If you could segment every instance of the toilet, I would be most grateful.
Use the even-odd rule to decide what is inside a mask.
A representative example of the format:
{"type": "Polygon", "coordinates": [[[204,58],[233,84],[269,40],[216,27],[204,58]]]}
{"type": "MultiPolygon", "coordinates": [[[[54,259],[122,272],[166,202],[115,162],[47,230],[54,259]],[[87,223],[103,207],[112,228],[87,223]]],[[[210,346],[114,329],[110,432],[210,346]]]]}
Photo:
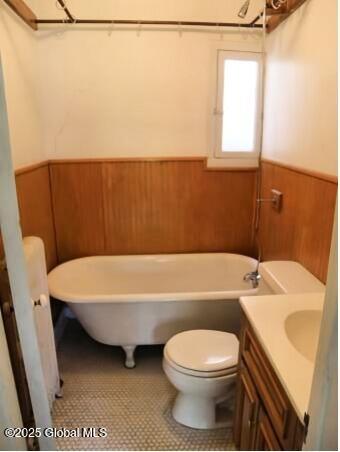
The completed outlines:
{"type": "MultiPolygon", "coordinates": [[[[193,330],[179,333],[172,337],[167,343],[164,349],[163,368],[169,380],[178,391],[172,412],[174,419],[179,423],[189,427],[200,429],[211,429],[230,424],[217,421],[217,409],[220,404],[225,403],[232,407],[234,402],[230,401],[234,394],[234,383],[236,379],[239,345],[237,337],[233,334],[225,332],[209,330],[193,330]]],[[[262,286],[266,287],[264,294],[287,294],[317,292],[324,292],[325,286],[305,269],[300,263],[289,261],[262,262],[258,268],[263,279],[262,286]]]]}
{"type": "Polygon", "coordinates": [[[167,343],[164,349],[163,368],[169,380],[178,392],[172,411],[174,419],[179,423],[195,429],[211,429],[229,425],[231,422],[217,422],[217,408],[220,403],[227,403],[232,404],[231,400],[234,395],[234,386],[237,370],[239,343],[237,337],[233,334],[225,332],[210,330],[193,330],[179,333],[172,337],[167,343]]]}

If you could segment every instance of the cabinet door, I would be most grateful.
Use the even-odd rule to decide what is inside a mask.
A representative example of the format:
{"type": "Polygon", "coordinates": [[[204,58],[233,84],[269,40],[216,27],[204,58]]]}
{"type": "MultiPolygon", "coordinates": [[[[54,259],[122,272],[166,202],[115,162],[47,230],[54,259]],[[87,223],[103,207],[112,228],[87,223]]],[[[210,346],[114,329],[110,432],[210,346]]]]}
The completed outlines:
{"type": "Polygon", "coordinates": [[[259,406],[259,400],[254,386],[248,372],[245,367],[241,365],[239,374],[237,392],[234,431],[234,437],[236,445],[240,450],[254,450],[256,428],[259,406]]]}
{"type": "Polygon", "coordinates": [[[264,411],[261,406],[260,410],[257,428],[255,444],[255,450],[260,451],[278,451],[282,450],[278,440],[272,427],[268,417],[264,411]]]}

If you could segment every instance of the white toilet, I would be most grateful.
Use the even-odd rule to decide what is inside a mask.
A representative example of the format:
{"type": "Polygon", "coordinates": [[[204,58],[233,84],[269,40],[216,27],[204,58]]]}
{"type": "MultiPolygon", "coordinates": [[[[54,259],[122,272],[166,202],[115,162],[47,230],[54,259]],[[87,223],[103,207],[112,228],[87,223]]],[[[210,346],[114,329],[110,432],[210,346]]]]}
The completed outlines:
{"type": "MultiPolygon", "coordinates": [[[[193,330],[177,334],[170,339],[164,349],[163,368],[170,381],[178,391],[177,397],[172,412],[174,418],[180,423],[192,428],[207,429],[223,426],[216,420],[217,406],[222,402],[233,396],[233,384],[236,378],[239,344],[236,335],[219,331],[203,330],[193,330]]],[[[325,291],[325,286],[297,262],[285,261],[274,261],[260,263],[260,273],[263,279],[261,284],[265,287],[261,289],[263,294],[279,294],[321,292],[325,291]]]]}
{"type": "Polygon", "coordinates": [[[198,429],[211,429],[223,426],[227,424],[216,421],[217,405],[232,398],[234,394],[234,383],[236,378],[239,344],[237,337],[233,334],[219,331],[207,330],[193,330],[180,333],[172,337],[167,343],[164,349],[163,368],[169,380],[178,391],[172,412],[174,419],[181,424],[198,429]]]}
{"type": "MultiPolygon", "coordinates": [[[[228,399],[234,395],[233,384],[236,379],[239,343],[235,335],[225,332],[206,330],[194,330],[180,333],[172,337],[165,346],[164,351],[163,368],[169,380],[178,391],[177,397],[172,412],[176,421],[192,428],[207,429],[219,427],[224,425],[216,421],[217,406],[223,401],[228,403],[228,399]]],[[[324,292],[325,286],[298,263],[289,261],[274,261],[260,264],[260,273],[266,288],[263,294],[286,294],[316,292],[324,292]]],[[[230,400],[228,405],[232,407],[230,400]]]]}

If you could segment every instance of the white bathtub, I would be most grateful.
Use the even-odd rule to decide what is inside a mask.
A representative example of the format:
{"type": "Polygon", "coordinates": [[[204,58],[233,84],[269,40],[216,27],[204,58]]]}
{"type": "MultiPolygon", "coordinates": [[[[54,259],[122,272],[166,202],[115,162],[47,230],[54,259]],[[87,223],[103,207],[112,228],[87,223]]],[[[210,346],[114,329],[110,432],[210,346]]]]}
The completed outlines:
{"type": "MultiPolygon", "coordinates": [[[[248,257],[232,254],[213,253],[209,254],[154,255],[142,256],[103,256],[82,258],[67,262],[55,268],[49,275],[49,285],[50,293],[54,298],[67,302],[84,328],[93,339],[108,345],[122,346],[127,354],[126,364],[129,368],[134,366],[133,353],[137,345],[156,344],[163,344],[176,333],[190,329],[215,329],[238,333],[240,318],[239,296],[256,295],[262,288],[254,289],[250,283],[242,280],[245,274],[255,269],[257,261],[248,257]]],[[[264,288],[261,292],[268,290],[264,288]]]]}

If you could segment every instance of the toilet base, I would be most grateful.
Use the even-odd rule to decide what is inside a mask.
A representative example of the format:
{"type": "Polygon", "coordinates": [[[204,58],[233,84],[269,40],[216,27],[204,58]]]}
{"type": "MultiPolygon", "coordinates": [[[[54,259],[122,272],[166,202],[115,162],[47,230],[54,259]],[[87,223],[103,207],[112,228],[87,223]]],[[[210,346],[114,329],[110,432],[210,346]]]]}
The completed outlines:
{"type": "Polygon", "coordinates": [[[231,427],[233,423],[232,411],[227,408],[219,407],[214,399],[195,396],[195,395],[179,393],[176,398],[172,411],[172,415],[176,422],[191,428],[198,429],[211,429],[231,427]]]}

